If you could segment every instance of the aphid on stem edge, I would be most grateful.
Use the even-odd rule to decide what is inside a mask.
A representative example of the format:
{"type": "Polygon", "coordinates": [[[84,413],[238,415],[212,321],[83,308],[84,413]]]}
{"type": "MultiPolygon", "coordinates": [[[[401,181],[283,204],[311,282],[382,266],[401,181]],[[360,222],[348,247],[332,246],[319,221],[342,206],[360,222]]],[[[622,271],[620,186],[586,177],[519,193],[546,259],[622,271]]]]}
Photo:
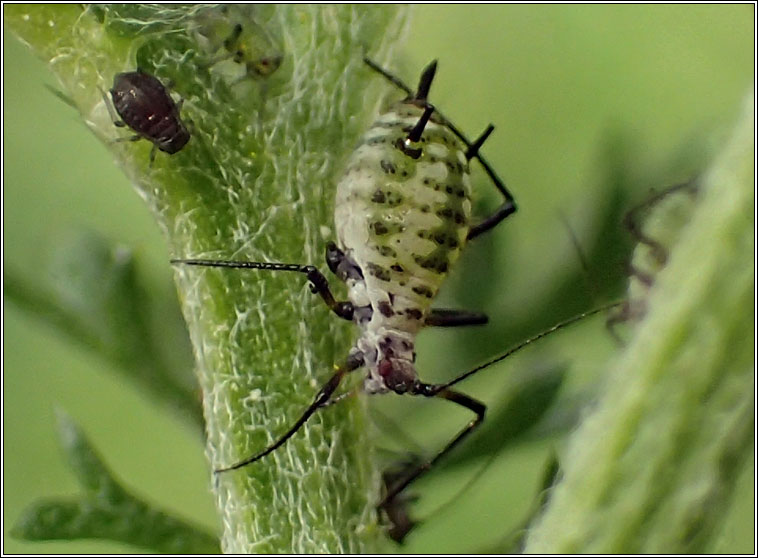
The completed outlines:
{"type": "Polygon", "coordinates": [[[244,73],[231,81],[230,85],[236,85],[249,78],[255,80],[266,79],[279,69],[283,60],[281,43],[267,30],[267,26],[260,22],[259,6],[241,5],[225,5],[207,10],[198,16],[194,29],[199,42],[212,56],[203,66],[208,68],[225,61],[244,66],[244,73]]]}
{"type": "Polygon", "coordinates": [[[180,110],[183,100],[176,104],[162,83],[155,77],[139,69],[135,71],[119,73],[114,76],[113,86],[110,90],[112,106],[103,92],[103,98],[114,124],[118,127],[130,127],[137,135],[126,138],[121,138],[114,141],[135,141],[146,139],[154,144],[150,154],[150,165],[154,160],[156,151],[160,150],[170,154],[178,153],[190,140],[190,134],[180,118],[180,110]],[[121,121],[113,114],[112,109],[120,116],[121,121]]]}
{"type": "Polygon", "coordinates": [[[628,264],[629,282],[627,298],[617,310],[609,315],[606,324],[610,332],[618,342],[622,341],[616,329],[617,324],[629,321],[639,321],[647,312],[647,298],[657,275],[666,264],[671,246],[675,244],[691,215],[699,194],[700,184],[698,180],[694,179],[667,188],[650,196],[646,200],[629,210],[624,217],[623,224],[637,243],[628,264]]]}
{"type": "Polygon", "coordinates": [[[313,402],[280,439],[260,452],[231,465],[217,469],[217,473],[234,470],[256,462],[285,444],[317,410],[341,399],[333,396],[345,375],[364,367],[367,374],[361,387],[366,394],[394,393],[443,398],[470,410],[476,416],[431,459],[422,460],[389,485],[378,505],[396,526],[399,541],[411,528],[400,493],[470,434],[485,419],[485,404],[451,387],[549,333],[587,315],[574,318],[532,338],[486,364],[442,384],[431,384],[420,381],[415,368],[415,336],[425,326],[451,327],[487,323],[485,313],[430,307],[450,267],[454,264],[466,242],[491,229],[517,210],[512,196],[478,151],[494,128],[492,124],[472,143],[426,100],[437,68],[436,60],[424,68],[416,92],[367,58],[367,64],[409,95],[391,107],[366,132],[347,163],[346,170],[336,189],[335,218],[337,241],[326,246],[326,261],[330,270],[348,286],[348,301],[336,301],[325,277],[315,266],[298,264],[194,259],[174,259],[171,263],[200,266],[297,272],[306,275],[314,294],[318,294],[338,317],[355,322],[362,332],[347,357],[318,392],[313,402]],[[471,224],[469,162],[476,157],[505,199],[501,206],[479,223],[471,224]]]}

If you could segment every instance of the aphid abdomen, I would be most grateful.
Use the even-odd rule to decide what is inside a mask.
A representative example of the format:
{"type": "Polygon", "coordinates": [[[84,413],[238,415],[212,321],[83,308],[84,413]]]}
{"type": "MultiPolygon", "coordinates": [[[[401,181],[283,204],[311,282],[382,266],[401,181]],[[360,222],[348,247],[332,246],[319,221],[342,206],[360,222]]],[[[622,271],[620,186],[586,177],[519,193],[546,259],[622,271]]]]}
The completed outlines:
{"type": "Polygon", "coordinates": [[[178,108],[161,82],[153,76],[140,71],[119,73],[115,77],[111,93],[114,108],[125,124],[142,137],[152,142],[161,150],[170,154],[179,152],[189,140],[190,135],[180,119],[178,108]]]}
{"type": "Polygon", "coordinates": [[[409,147],[403,143],[424,112],[424,107],[403,101],[381,116],[367,132],[348,162],[347,169],[337,188],[335,219],[340,246],[362,270],[372,307],[390,319],[388,323],[410,332],[419,327],[447,273],[457,259],[466,240],[471,212],[469,170],[464,147],[449,129],[432,118],[426,126],[419,142],[409,147]],[[417,324],[401,324],[409,320],[417,324]]]}

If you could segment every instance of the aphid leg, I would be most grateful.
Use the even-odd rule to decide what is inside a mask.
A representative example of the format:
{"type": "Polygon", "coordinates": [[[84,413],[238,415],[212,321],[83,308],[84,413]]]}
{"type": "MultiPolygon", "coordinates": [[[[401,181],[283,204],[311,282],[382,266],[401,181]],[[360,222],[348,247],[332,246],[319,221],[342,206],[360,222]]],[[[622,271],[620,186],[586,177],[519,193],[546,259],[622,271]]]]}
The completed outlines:
{"type": "MultiPolygon", "coordinates": [[[[120,120],[119,120],[111,103],[102,89],[100,89],[106,108],[113,123],[117,127],[126,127],[126,123],[120,120]]],[[[117,138],[110,141],[113,143],[118,143],[126,141],[139,141],[143,137],[139,135],[134,135],[129,137],[117,138]]],[[[154,145],[151,151],[150,158],[150,162],[149,166],[151,167],[154,159],[157,146],[154,145]]]]}
{"type": "Polygon", "coordinates": [[[691,195],[696,195],[698,191],[698,184],[697,180],[692,180],[675,185],[660,192],[629,210],[625,215],[623,221],[624,226],[628,229],[630,235],[639,243],[647,245],[651,250],[653,256],[661,266],[665,265],[668,255],[666,249],[657,241],[649,237],[642,231],[643,221],[641,214],[649,210],[663,199],[671,194],[680,190],[688,190],[691,195]]]}
{"type": "Polygon", "coordinates": [[[363,60],[370,68],[381,75],[391,83],[403,91],[409,96],[413,95],[413,91],[400,79],[389,72],[367,57],[364,57],[363,60]]]}
{"type": "Polygon", "coordinates": [[[341,281],[345,282],[349,279],[358,280],[362,280],[363,276],[360,268],[339,249],[335,243],[331,241],[327,243],[326,252],[326,262],[331,272],[337,276],[341,281]]]}
{"type": "Polygon", "coordinates": [[[132,142],[139,141],[143,137],[139,135],[134,135],[130,136],[111,139],[111,143],[132,142]]]}
{"type": "MultiPolygon", "coordinates": [[[[646,314],[646,304],[644,300],[640,300],[634,301],[630,299],[626,299],[620,307],[609,313],[606,323],[606,328],[614,339],[620,346],[624,346],[624,341],[616,330],[616,325],[627,321],[631,319],[638,319],[646,314]]],[[[627,266],[627,271],[630,277],[634,277],[642,285],[649,289],[654,285],[654,278],[649,274],[637,268],[630,263],[627,266]]]]}
{"type": "Polygon", "coordinates": [[[344,319],[352,320],[354,309],[350,301],[339,302],[335,300],[330,290],[326,277],[314,266],[308,265],[261,262],[191,259],[172,259],[170,263],[208,267],[221,267],[243,269],[255,269],[271,271],[287,271],[305,274],[311,285],[311,291],[315,294],[319,294],[330,309],[338,316],[344,319]]]}
{"type": "Polygon", "coordinates": [[[237,23],[228,37],[223,42],[223,48],[225,52],[212,58],[200,66],[204,69],[208,69],[220,62],[227,60],[231,58],[235,63],[240,63],[244,60],[245,54],[238,46],[238,40],[243,31],[243,28],[241,24],[237,23]]]}
{"type": "Polygon", "coordinates": [[[468,144],[468,149],[466,153],[467,159],[478,158],[487,172],[496,188],[501,192],[506,201],[492,214],[481,222],[471,228],[468,233],[467,240],[470,240],[493,228],[516,211],[515,200],[499,178],[491,170],[484,160],[479,157],[479,150],[488,137],[495,128],[491,123],[484,132],[472,143],[468,144]]]}
{"type": "Polygon", "coordinates": [[[156,145],[155,143],[151,149],[149,157],[149,168],[152,168],[158,149],[157,143],[156,145]]]}
{"type": "Polygon", "coordinates": [[[464,407],[475,413],[476,417],[469,422],[451,441],[430,460],[420,463],[406,476],[400,481],[389,489],[377,506],[381,509],[387,509],[405,488],[433,467],[442,457],[448,453],[472,432],[484,420],[486,407],[483,403],[460,392],[447,388],[445,384],[427,384],[419,383],[410,394],[415,395],[420,395],[428,397],[441,397],[464,407]]]}
{"type": "Polygon", "coordinates": [[[488,323],[488,316],[483,313],[467,311],[468,310],[446,309],[435,308],[430,311],[425,320],[425,324],[429,326],[442,327],[451,327],[475,325],[482,325],[488,323]]]}
{"type": "Polygon", "coordinates": [[[330,399],[321,405],[321,407],[328,407],[337,404],[350,397],[356,396],[361,390],[363,386],[360,384],[353,389],[330,399]]]}
{"type": "Polygon", "coordinates": [[[224,49],[230,53],[234,53],[234,58],[235,62],[241,62],[244,57],[244,53],[237,49],[236,46],[238,40],[242,33],[243,29],[242,25],[239,23],[237,23],[228,37],[224,41],[224,49]]]}
{"type": "Polygon", "coordinates": [[[271,445],[262,451],[250,457],[236,463],[230,466],[217,469],[213,472],[220,473],[235,470],[257,461],[279,448],[297,432],[318,409],[328,405],[331,397],[339,385],[343,377],[348,373],[358,368],[363,365],[363,356],[351,355],[343,366],[338,367],[336,371],[322,387],[311,404],[287,432],[271,445]]]}
{"type": "MultiPolygon", "coordinates": [[[[399,494],[390,500],[380,509],[384,514],[388,523],[386,530],[388,536],[396,542],[402,544],[408,533],[419,523],[410,517],[409,504],[418,499],[416,495],[399,494]]],[[[382,473],[382,481],[383,493],[387,493],[399,480],[405,477],[412,468],[416,466],[416,462],[406,462],[397,467],[386,470],[382,473]]]]}
{"type": "Polygon", "coordinates": [[[605,327],[618,345],[623,345],[624,341],[616,329],[616,326],[621,323],[625,322],[631,318],[633,314],[629,301],[627,300],[606,318],[605,327]]]}
{"type": "Polygon", "coordinates": [[[654,278],[649,274],[639,269],[630,263],[627,267],[629,275],[633,276],[639,280],[642,284],[649,288],[654,284],[654,278]]]}
{"type": "Polygon", "coordinates": [[[99,88],[105,105],[111,119],[114,125],[118,127],[126,127],[126,123],[119,119],[114,109],[105,92],[102,88],[99,88]]]}

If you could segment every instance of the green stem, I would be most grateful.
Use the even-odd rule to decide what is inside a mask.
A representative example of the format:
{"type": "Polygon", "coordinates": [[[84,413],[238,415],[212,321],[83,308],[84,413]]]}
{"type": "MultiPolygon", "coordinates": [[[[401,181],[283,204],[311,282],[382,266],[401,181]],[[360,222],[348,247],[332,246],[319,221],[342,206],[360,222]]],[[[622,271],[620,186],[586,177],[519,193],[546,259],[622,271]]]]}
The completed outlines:
{"type": "Polygon", "coordinates": [[[754,98],[752,94],[730,141],[703,178],[703,191],[690,221],[670,253],[669,263],[659,274],[650,295],[647,316],[609,372],[606,388],[594,411],[573,437],[562,464],[565,477],[555,490],[545,514],[529,534],[524,552],[542,554],[565,553],[703,553],[728,504],[738,472],[752,450],[754,431],[754,363],[753,359],[754,229],[754,98]]]}
{"type": "MultiPolygon", "coordinates": [[[[269,78],[232,84],[215,65],[207,66],[211,56],[195,32],[210,8],[202,6],[102,5],[96,7],[8,5],[5,18],[10,28],[47,60],[68,95],[95,134],[107,142],[164,230],[173,256],[320,263],[332,216],[334,187],[347,154],[376,111],[384,83],[364,67],[363,54],[386,61],[405,27],[406,10],[391,6],[257,6],[241,9],[238,15],[253,35],[250,43],[264,54],[283,54],[283,63],[269,78]],[[154,164],[148,165],[149,142],[111,143],[125,133],[113,126],[98,89],[108,90],[114,74],[138,67],[174,84],[172,93],[183,98],[182,116],[191,122],[192,138],[183,150],[173,155],[159,153],[154,164]]],[[[299,416],[349,347],[350,327],[338,323],[311,294],[301,277],[283,274],[176,268],[176,282],[195,351],[207,427],[207,453],[212,467],[227,465],[258,451],[280,434],[299,416]]],[[[372,502],[376,500],[377,481],[364,428],[361,403],[354,401],[319,412],[288,444],[258,464],[212,478],[223,529],[222,548],[227,552],[360,552],[377,538],[372,502]]]]}

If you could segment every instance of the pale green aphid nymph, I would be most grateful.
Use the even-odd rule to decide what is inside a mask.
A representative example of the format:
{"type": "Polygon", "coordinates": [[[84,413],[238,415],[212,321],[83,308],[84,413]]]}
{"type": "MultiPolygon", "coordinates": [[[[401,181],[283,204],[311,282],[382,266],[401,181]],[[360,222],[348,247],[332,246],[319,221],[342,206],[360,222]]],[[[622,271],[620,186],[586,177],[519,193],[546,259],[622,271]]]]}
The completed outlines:
{"type": "Polygon", "coordinates": [[[345,173],[337,188],[335,211],[338,245],[352,265],[362,272],[360,278],[348,278],[349,298],[355,308],[368,308],[356,321],[363,331],[357,347],[364,355],[364,363],[369,373],[364,386],[366,392],[412,391],[417,378],[414,367],[414,337],[424,325],[434,299],[448,271],[458,258],[467,238],[471,211],[469,169],[464,146],[458,138],[432,115],[418,142],[403,143],[424,113],[424,107],[412,100],[398,103],[379,118],[363,137],[360,145],[351,156],[345,173]]]}

